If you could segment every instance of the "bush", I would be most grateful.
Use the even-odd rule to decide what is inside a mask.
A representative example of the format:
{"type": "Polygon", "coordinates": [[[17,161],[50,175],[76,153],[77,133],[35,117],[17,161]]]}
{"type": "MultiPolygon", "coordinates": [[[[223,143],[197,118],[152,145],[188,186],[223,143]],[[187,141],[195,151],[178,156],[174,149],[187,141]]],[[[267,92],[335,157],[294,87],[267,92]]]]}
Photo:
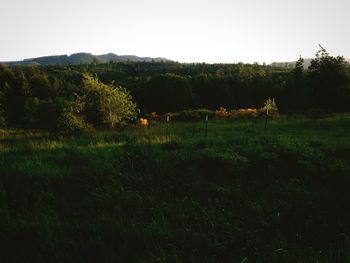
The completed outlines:
{"type": "Polygon", "coordinates": [[[87,125],[84,120],[81,114],[84,104],[81,100],[82,99],[78,98],[68,106],[63,109],[57,121],[57,132],[64,135],[81,135],[84,131],[87,125]]]}
{"type": "Polygon", "coordinates": [[[25,124],[29,127],[38,127],[46,130],[52,133],[57,133],[67,135],[78,135],[82,133],[86,126],[85,122],[81,114],[82,109],[84,104],[79,97],[74,101],[61,98],[58,98],[54,100],[46,101],[40,100],[35,98],[28,101],[25,106],[26,111],[25,118],[25,124]]]}
{"type": "Polygon", "coordinates": [[[279,117],[279,111],[276,103],[274,98],[268,98],[264,103],[263,107],[261,109],[262,113],[263,112],[271,118],[275,118],[279,117]]]}
{"type": "Polygon", "coordinates": [[[86,125],[82,117],[77,115],[72,111],[68,109],[67,109],[62,112],[57,121],[57,131],[62,134],[65,135],[81,135],[85,129],[86,125]]]}
{"type": "Polygon", "coordinates": [[[132,100],[130,93],[126,90],[122,88],[104,84],[95,77],[88,74],[84,74],[83,84],[84,86],[84,94],[83,98],[84,104],[84,113],[89,122],[98,127],[107,127],[111,128],[124,125],[129,121],[133,120],[136,118],[138,111],[135,104],[132,100]]]}
{"type": "Polygon", "coordinates": [[[261,115],[261,111],[256,109],[248,108],[245,109],[231,110],[228,111],[226,108],[222,107],[220,107],[215,113],[216,117],[221,118],[242,118],[253,119],[258,117],[261,115]]]}
{"type": "Polygon", "coordinates": [[[259,112],[255,109],[248,108],[246,109],[239,109],[235,111],[231,111],[231,117],[242,118],[253,119],[259,116],[259,112]]]}
{"type": "Polygon", "coordinates": [[[205,120],[206,116],[208,115],[209,118],[211,118],[215,117],[215,112],[210,110],[204,109],[191,109],[189,110],[185,110],[175,113],[169,113],[164,115],[168,116],[175,121],[198,121],[205,120]]]}
{"type": "Polygon", "coordinates": [[[230,113],[229,110],[228,112],[226,108],[222,107],[220,107],[219,110],[216,111],[215,114],[217,117],[222,118],[230,117],[230,113]]]}

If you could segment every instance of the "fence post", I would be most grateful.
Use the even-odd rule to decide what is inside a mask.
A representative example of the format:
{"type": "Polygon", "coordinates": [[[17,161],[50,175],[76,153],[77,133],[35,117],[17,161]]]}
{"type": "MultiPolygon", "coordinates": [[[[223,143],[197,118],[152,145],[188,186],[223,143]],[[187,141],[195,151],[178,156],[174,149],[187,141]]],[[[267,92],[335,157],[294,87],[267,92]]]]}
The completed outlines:
{"type": "Polygon", "coordinates": [[[205,122],[205,137],[207,137],[208,129],[208,115],[206,115],[205,122]]]}
{"type": "Polygon", "coordinates": [[[166,117],[166,123],[167,121],[166,128],[167,132],[166,130],[166,136],[167,136],[169,140],[170,136],[170,132],[169,129],[170,117],[168,114],[166,117]]]}

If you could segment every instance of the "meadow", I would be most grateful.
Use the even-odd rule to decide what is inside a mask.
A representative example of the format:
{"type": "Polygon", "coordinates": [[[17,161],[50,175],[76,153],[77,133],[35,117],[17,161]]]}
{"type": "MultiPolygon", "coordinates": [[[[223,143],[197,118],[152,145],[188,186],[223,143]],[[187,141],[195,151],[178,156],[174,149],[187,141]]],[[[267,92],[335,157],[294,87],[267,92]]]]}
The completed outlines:
{"type": "Polygon", "coordinates": [[[350,114],[325,116],[318,119],[300,115],[281,117],[268,123],[267,132],[264,131],[264,120],[209,120],[206,132],[205,121],[158,123],[145,127],[133,126],[121,131],[99,131],[77,137],[59,137],[37,130],[2,129],[0,135],[0,262],[350,262],[350,114]]]}

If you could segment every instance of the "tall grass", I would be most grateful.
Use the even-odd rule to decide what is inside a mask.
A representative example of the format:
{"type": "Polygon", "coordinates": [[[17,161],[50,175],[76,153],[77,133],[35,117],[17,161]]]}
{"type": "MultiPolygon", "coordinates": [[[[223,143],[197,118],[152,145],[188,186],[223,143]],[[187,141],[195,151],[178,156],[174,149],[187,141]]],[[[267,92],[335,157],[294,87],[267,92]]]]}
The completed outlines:
{"type": "Polygon", "coordinates": [[[248,120],[219,120],[209,122],[207,138],[203,131],[204,123],[198,122],[193,133],[193,123],[170,123],[169,127],[163,123],[141,130],[137,127],[117,132],[97,132],[77,138],[51,138],[45,132],[16,130],[2,130],[0,141],[0,262],[350,262],[350,212],[349,208],[350,194],[348,190],[350,170],[350,118],[326,118],[312,122],[302,117],[282,118],[270,124],[267,133],[263,133],[263,121],[252,122],[248,120]]]}

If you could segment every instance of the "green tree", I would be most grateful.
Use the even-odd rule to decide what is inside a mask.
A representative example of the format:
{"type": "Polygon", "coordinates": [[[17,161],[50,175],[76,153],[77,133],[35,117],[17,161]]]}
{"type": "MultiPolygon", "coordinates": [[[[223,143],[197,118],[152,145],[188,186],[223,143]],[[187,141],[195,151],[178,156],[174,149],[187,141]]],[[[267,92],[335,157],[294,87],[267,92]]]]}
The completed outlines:
{"type": "Polygon", "coordinates": [[[320,50],[316,54],[316,58],[312,60],[308,71],[310,79],[310,84],[314,94],[313,106],[328,111],[338,111],[340,112],[350,110],[350,70],[349,63],[341,56],[334,57],[329,55],[324,48],[320,46],[320,50]]]}
{"type": "Polygon", "coordinates": [[[304,68],[304,60],[300,55],[300,57],[296,62],[295,67],[293,71],[296,76],[301,76],[303,74],[304,68]]]}
{"type": "Polygon", "coordinates": [[[290,112],[297,111],[301,111],[308,107],[310,107],[309,102],[311,94],[311,90],[307,84],[307,73],[304,69],[304,60],[301,56],[297,61],[294,68],[288,75],[288,80],[284,94],[284,104],[286,111],[290,112]]]}
{"type": "Polygon", "coordinates": [[[265,113],[267,115],[273,117],[277,117],[278,115],[278,108],[274,98],[268,98],[264,103],[262,109],[265,113]]]}
{"type": "Polygon", "coordinates": [[[23,121],[24,113],[24,108],[27,98],[28,100],[29,95],[28,82],[23,72],[20,68],[15,68],[8,76],[4,84],[3,89],[4,97],[4,101],[3,101],[6,114],[7,120],[9,124],[14,124],[18,125],[23,121]]]}
{"type": "Polygon", "coordinates": [[[27,69],[27,78],[31,95],[32,96],[42,100],[49,100],[54,98],[55,92],[54,88],[55,88],[54,84],[50,83],[49,76],[34,66],[29,66],[27,69]]]}
{"type": "Polygon", "coordinates": [[[271,118],[275,118],[279,115],[278,110],[278,108],[274,98],[268,98],[264,103],[262,109],[265,115],[265,124],[264,129],[266,132],[267,126],[267,125],[269,117],[271,118]]]}
{"type": "Polygon", "coordinates": [[[104,84],[96,77],[89,74],[83,74],[83,80],[84,92],[83,99],[85,104],[84,109],[84,113],[89,122],[98,127],[111,127],[120,126],[135,118],[138,112],[136,105],[132,100],[132,98],[129,92],[123,88],[104,84]]]}

